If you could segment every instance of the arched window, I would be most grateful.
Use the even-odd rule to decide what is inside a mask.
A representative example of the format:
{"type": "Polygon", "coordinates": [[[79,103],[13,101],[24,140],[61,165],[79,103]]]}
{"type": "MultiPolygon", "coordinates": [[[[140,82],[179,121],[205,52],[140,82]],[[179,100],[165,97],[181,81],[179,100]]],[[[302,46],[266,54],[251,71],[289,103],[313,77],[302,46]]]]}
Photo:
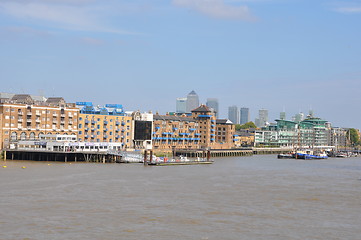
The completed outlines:
{"type": "Polygon", "coordinates": [[[41,131],[38,135],[39,140],[40,138],[40,136],[45,134],[42,132],[41,131]]]}
{"type": "Polygon", "coordinates": [[[27,133],[23,132],[20,134],[20,140],[26,140],[27,135],[25,134],[27,133]]]}
{"type": "Polygon", "coordinates": [[[11,135],[11,141],[16,141],[17,139],[17,133],[16,132],[12,132],[11,135]]]}
{"type": "Polygon", "coordinates": [[[29,136],[29,140],[35,140],[35,133],[33,132],[31,132],[29,136]]]}

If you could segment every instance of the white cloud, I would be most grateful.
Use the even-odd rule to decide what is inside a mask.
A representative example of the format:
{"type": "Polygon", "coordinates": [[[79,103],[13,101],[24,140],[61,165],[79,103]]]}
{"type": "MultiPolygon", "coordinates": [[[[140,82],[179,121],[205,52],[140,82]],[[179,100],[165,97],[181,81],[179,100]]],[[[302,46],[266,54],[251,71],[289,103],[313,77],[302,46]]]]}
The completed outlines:
{"type": "Polygon", "coordinates": [[[95,3],[95,0],[27,0],[29,1],[21,0],[15,0],[11,1],[7,0],[2,0],[0,3],[0,13],[2,13],[18,19],[21,19],[27,22],[36,23],[44,26],[63,29],[81,31],[108,32],[122,34],[131,34],[133,33],[109,27],[105,24],[102,23],[102,19],[106,17],[108,8],[95,3]]]}
{"type": "Polygon", "coordinates": [[[180,7],[184,7],[192,9],[214,18],[231,19],[236,19],[248,21],[252,21],[257,20],[251,13],[247,6],[243,6],[228,5],[222,0],[173,0],[173,4],[180,7]]]}
{"type": "Polygon", "coordinates": [[[361,13],[361,7],[340,7],[342,8],[337,8],[336,10],[337,12],[346,13],[361,13]]]}

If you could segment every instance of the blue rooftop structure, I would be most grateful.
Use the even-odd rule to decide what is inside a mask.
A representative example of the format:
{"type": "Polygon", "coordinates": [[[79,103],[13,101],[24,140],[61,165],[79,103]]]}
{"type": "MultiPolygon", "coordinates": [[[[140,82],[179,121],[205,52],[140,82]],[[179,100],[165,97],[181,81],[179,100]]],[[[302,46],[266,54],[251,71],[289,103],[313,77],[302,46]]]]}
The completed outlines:
{"type": "Polygon", "coordinates": [[[77,107],[80,109],[80,113],[83,114],[87,114],[106,115],[112,115],[123,116],[125,115],[123,107],[121,104],[106,104],[105,107],[94,106],[92,102],[76,102],[77,107]]]}

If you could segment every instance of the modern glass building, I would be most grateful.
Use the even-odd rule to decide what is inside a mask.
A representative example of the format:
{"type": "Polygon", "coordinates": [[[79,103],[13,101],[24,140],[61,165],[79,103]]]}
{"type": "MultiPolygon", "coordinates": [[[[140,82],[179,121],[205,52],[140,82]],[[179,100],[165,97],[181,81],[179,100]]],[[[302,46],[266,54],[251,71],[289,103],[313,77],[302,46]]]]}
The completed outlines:
{"type": "Polygon", "coordinates": [[[259,111],[258,126],[258,127],[262,127],[266,126],[266,125],[268,121],[268,110],[266,109],[260,109],[259,111]]]}
{"type": "Polygon", "coordinates": [[[196,92],[194,90],[190,92],[187,96],[186,112],[189,113],[193,110],[199,107],[199,98],[196,92]]]}
{"type": "Polygon", "coordinates": [[[249,108],[246,108],[244,107],[240,109],[240,124],[244,124],[250,121],[250,119],[249,108]]]}
{"type": "Polygon", "coordinates": [[[179,113],[186,113],[187,111],[187,98],[177,98],[176,101],[176,112],[179,113]]]}
{"type": "Polygon", "coordinates": [[[239,110],[237,106],[233,105],[228,108],[228,119],[234,124],[239,124],[239,110]]]}
{"type": "Polygon", "coordinates": [[[206,106],[210,108],[214,113],[214,115],[215,115],[217,119],[219,115],[219,106],[218,99],[216,98],[208,98],[206,104],[206,106]]]}

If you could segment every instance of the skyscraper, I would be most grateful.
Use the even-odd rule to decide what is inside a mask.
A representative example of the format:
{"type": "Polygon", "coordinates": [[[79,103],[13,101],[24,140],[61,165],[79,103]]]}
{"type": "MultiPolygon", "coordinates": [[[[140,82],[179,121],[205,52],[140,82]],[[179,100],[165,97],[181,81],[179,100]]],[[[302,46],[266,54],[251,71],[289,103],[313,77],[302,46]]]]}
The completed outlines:
{"type": "Polygon", "coordinates": [[[187,96],[186,112],[189,113],[194,109],[197,109],[195,108],[199,107],[199,98],[195,91],[193,89],[187,96]]]}
{"type": "Polygon", "coordinates": [[[176,101],[176,112],[179,113],[185,113],[186,111],[187,102],[187,98],[177,98],[176,101]]]}
{"type": "Polygon", "coordinates": [[[246,108],[244,107],[240,109],[240,124],[244,124],[250,121],[249,108],[246,108]]]}
{"type": "Polygon", "coordinates": [[[219,114],[219,108],[218,99],[216,98],[208,98],[206,104],[206,106],[210,108],[214,113],[217,118],[218,118],[219,114]]]}
{"type": "Polygon", "coordinates": [[[268,122],[268,110],[266,109],[260,109],[259,112],[259,117],[258,119],[259,123],[258,127],[262,127],[266,126],[266,125],[268,122]]]}
{"type": "Polygon", "coordinates": [[[239,124],[239,111],[238,107],[234,105],[235,106],[230,106],[228,109],[228,117],[230,121],[232,121],[233,124],[239,124]]]}

